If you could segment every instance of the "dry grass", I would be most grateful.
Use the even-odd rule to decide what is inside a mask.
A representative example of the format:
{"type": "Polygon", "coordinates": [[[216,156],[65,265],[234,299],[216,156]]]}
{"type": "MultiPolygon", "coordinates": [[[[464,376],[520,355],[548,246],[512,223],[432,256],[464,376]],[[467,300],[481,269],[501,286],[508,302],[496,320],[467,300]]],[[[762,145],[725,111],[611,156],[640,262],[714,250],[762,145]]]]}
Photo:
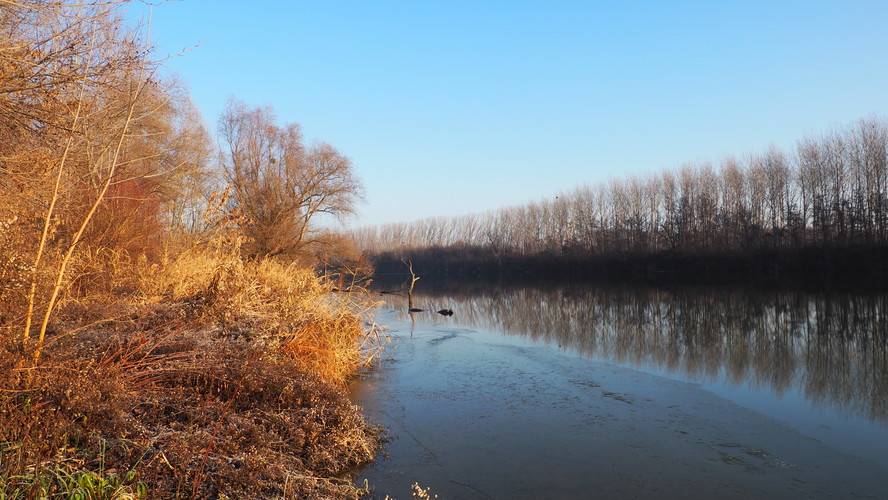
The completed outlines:
{"type": "Polygon", "coordinates": [[[174,260],[139,269],[120,255],[106,261],[102,286],[84,285],[77,300],[66,299],[57,315],[39,367],[29,368],[29,354],[8,334],[0,341],[0,497],[31,498],[71,491],[64,478],[81,477],[118,478],[121,494],[137,495],[139,483],[148,490],[147,498],[356,498],[361,494],[350,481],[349,472],[375,455],[378,430],[367,424],[342,391],[345,381],[378,352],[378,336],[363,320],[369,304],[361,293],[337,294],[308,270],[271,261],[245,262],[232,252],[211,248],[186,252],[174,260]]]}
{"type": "Polygon", "coordinates": [[[169,300],[201,304],[204,322],[210,323],[221,332],[234,337],[242,336],[290,356],[306,370],[316,374],[326,381],[341,386],[361,367],[372,361],[380,346],[380,338],[374,328],[364,323],[372,304],[366,291],[358,290],[347,293],[333,293],[329,285],[316,277],[312,271],[292,264],[286,265],[273,260],[253,262],[229,257],[220,252],[187,252],[167,266],[168,273],[151,274],[152,279],[143,285],[154,300],[169,300]]]}

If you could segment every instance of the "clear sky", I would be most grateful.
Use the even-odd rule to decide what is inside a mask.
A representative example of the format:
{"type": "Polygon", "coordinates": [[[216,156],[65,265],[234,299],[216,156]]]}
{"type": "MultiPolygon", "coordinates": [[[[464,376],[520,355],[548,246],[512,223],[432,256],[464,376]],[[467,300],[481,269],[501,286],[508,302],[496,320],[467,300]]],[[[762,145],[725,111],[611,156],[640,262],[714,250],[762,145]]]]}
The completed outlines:
{"type": "Polygon", "coordinates": [[[888,115],[888,1],[519,1],[342,1],[184,0],[154,6],[151,30],[162,55],[201,45],[167,63],[186,83],[211,127],[230,95],[254,105],[273,105],[281,122],[299,122],[308,140],[325,140],[352,159],[366,187],[366,201],[351,226],[413,220],[429,216],[473,213],[553,196],[582,184],[675,167],[680,163],[762,151],[772,144],[789,151],[802,136],[822,133],[871,115],[888,115]]]}

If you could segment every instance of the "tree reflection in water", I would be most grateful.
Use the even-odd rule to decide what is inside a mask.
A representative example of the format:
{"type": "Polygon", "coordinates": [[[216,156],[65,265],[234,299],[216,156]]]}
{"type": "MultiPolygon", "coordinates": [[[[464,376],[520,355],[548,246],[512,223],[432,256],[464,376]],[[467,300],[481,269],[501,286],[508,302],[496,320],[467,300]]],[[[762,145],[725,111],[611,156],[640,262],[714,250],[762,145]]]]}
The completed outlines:
{"type": "Polygon", "coordinates": [[[667,290],[652,287],[571,285],[541,287],[503,286],[466,286],[434,287],[430,281],[415,291],[417,301],[454,308],[455,321],[557,345],[585,356],[678,373],[700,380],[720,380],[766,388],[780,395],[797,388],[815,407],[833,407],[844,415],[868,418],[882,426],[888,426],[888,294],[866,294],[685,287],[667,290]]]}

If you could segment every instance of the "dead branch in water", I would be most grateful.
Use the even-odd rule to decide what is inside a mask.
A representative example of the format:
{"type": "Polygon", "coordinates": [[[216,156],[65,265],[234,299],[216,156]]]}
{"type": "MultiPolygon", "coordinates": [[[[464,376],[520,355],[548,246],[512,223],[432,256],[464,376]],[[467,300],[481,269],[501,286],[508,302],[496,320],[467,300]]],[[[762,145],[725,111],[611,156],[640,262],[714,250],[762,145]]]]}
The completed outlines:
{"type": "Polygon", "coordinates": [[[403,261],[408,267],[409,271],[411,275],[411,282],[408,291],[408,309],[414,309],[413,302],[413,291],[415,283],[420,279],[414,272],[412,262],[411,260],[403,261]]]}

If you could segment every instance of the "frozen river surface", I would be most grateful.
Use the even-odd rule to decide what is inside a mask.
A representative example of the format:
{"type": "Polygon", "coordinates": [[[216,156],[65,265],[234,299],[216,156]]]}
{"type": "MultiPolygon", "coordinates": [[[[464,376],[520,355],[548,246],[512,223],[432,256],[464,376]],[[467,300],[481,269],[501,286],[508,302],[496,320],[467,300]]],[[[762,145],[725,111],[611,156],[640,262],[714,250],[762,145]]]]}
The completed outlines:
{"type": "Polygon", "coordinates": [[[370,419],[389,428],[389,440],[383,453],[358,477],[375,488],[374,498],[411,499],[410,485],[418,483],[443,499],[702,498],[888,498],[888,434],[881,423],[816,409],[799,410],[790,389],[777,396],[764,391],[731,390],[731,385],[696,380],[683,374],[613,362],[553,342],[462,323],[458,312],[452,319],[427,312],[410,317],[393,309],[382,309],[377,320],[387,326],[393,341],[387,357],[353,386],[353,397],[370,419]],[[854,427],[864,426],[862,437],[854,427]]]}

